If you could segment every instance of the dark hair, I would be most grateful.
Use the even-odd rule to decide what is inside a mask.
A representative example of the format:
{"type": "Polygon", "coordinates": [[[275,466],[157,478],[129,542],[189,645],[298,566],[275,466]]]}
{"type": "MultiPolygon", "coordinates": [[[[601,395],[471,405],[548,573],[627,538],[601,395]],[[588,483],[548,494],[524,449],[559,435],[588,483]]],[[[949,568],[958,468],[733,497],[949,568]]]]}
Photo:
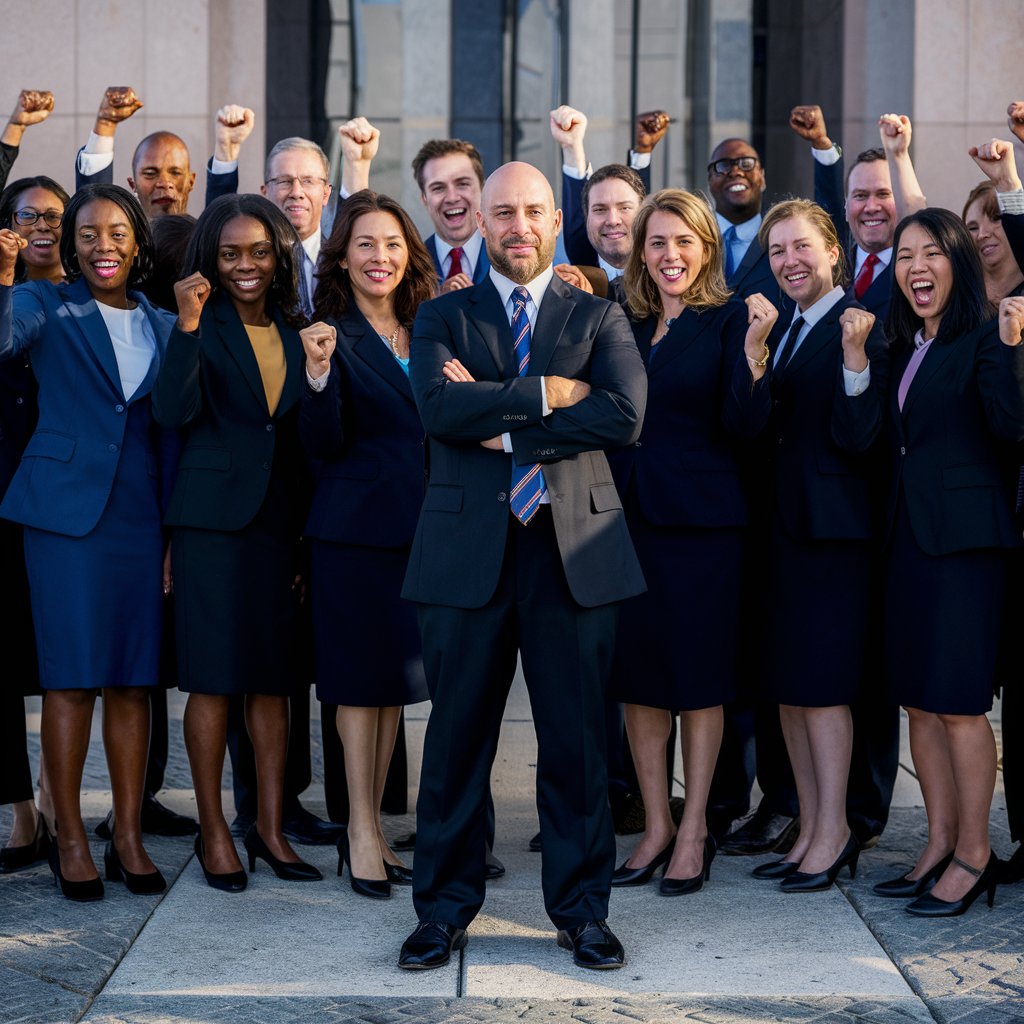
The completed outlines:
{"type": "Polygon", "coordinates": [[[374,212],[384,212],[394,216],[401,226],[408,253],[408,265],[401,281],[394,292],[394,311],[399,322],[407,328],[411,327],[419,305],[433,297],[438,280],[433,261],[409,216],[397,201],[388,196],[365,189],[349,197],[339,209],[330,237],[321,249],[314,302],[316,319],[338,318],[346,312],[353,300],[348,270],[341,266],[341,261],[345,259],[356,221],[362,215],[374,212]]]}
{"type": "Polygon", "coordinates": [[[585,215],[589,212],[589,196],[591,188],[603,181],[616,178],[626,183],[637,195],[641,204],[646,197],[646,190],[642,180],[635,170],[621,164],[608,164],[595,171],[585,183],[581,192],[581,205],[585,215]]]}
{"type": "MultiPolygon", "coordinates": [[[[59,199],[62,207],[66,209],[70,201],[69,195],[59,183],[44,175],[21,178],[9,183],[0,194],[0,228],[11,227],[19,198],[22,193],[33,188],[40,188],[49,191],[59,199]]],[[[22,281],[26,273],[25,266],[19,253],[15,270],[15,282],[22,281]]]]}
{"type": "MultiPolygon", "coordinates": [[[[953,285],[947,306],[943,313],[935,344],[950,342],[970,332],[991,318],[995,314],[986,296],[982,267],[976,247],[962,220],[949,210],[930,207],[904,217],[897,226],[893,244],[893,260],[898,262],[901,237],[908,227],[915,224],[922,228],[950,261],[953,285]]],[[[923,322],[897,284],[892,291],[886,333],[894,346],[910,346],[923,322]]]]}
{"type": "Polygon", "coordinates": [[[485,175],[482,156],[472,143],[459,139],[435,139],[425,143],[417,153],[412,162],[414,177],[422,193],[424,189],[423,175],[426,162],[439,157],[455,154],[463,154],[469,158],[481,186],[483,187],[485,175]]]}
{"type": "Polygon", "coordinates": [[[118,206],[127,217],[139,250],[129,273],[128,285],[137,286],[149,278],[153,272],[154,248],[150,226],[136,197],[129,191],[119,186],[110,184],[89,184],[78,189],[65,208],[60,245],[61,260],[69,281],[73,280],[81,275],[75,243],[76,224],[79,213],[84,206],[96,200],[107,200],[118,206]]]}
{"type": "Polygon", "coordinates": [[[880,161],[885,163],[886,157],[884,150],[878,147],[873,147],[859,153],[847,171],[846,178],[846,191],[848,194],[849,188],[849,178],[855,168],[860,164],[880,161]]]}
{"type": "Polygon", "coordinates": [[[999,206],[995,187],[991,180],[985,180],[974,187],[969,193],[964,205],[961,217],[966,225],[968,210],[977,199],[982,199],[982,211],[993,221],[1001,220],[1001,212],[999,206]]]}
{"type": "Polygon", "coordinates": [[[177,313],[177,303],[174,291],[174,284],[183,277],[182,272],[188,245],[194,233],[197,222],[196,218],[187,214],[159,216],[150,223],[155,249],[153,274],[148,282],[140,289],[153,305],[177,313]]]}
{"type": "Polygon", "coordinates": [[[274,251],[276,267],[267,298],[279,311],[290,326],[298,326],[306,321],[299,305],[298,268],[294,256],[294,248],[299,242],[293,227],[283,212],[267,198],[254,194],[228,194],[218,198],[203,211],[197,222],[185,256],[181,273],[182,279],[198,271],[210,282],[214,295],[221,289],[217,265],[221,234],[228,222],[238,217],[250,217],[260,222],[266,230],[274,251]]]}

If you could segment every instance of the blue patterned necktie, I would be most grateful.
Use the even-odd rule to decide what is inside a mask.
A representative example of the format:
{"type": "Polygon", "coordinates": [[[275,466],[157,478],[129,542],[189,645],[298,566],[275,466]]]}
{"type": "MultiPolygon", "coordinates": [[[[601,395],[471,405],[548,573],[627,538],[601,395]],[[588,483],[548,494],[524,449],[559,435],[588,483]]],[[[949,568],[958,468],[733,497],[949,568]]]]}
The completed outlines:
{"type": "MultiPolygon", "coordinates": [[[[518,465],[513,461],[510,497],[510,507],[513,514],[525,525],[532,519],[538,508],[546,487],[540,463],[518,465]]],[[[529,367],[531,334],[527,305],[530,296],[526,287],[518,286],[512,293],[513,311],[511,326],[519,377],[526,376],[529,367]]]]}
{"type": "Polygon", "coordinates": [[[725,272],[726,282],[730,281],[733,276],[736,269],[733,256],[733,244],[736,239],[736,230],[735,226],[730,226],[726,231],[723,237],[724,248],[725,252],[725,272]]]}

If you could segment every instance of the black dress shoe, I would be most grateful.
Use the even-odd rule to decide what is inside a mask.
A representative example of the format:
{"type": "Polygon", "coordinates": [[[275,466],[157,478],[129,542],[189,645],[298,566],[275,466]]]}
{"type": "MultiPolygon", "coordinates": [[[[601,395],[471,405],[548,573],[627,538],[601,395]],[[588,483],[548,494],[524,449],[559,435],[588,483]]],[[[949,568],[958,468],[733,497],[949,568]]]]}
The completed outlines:
{"type": "Polygon", "coordinates": [[[148,834],[172,837],[177,836],[186,836],[198,834],[199,826],[195,819],[175,812],[163,805],[153,795],[146,795],[143,800],[141,815],[141,831],[148,834]]]}
{"type": "Polygon", "coordinates": [[[781,879],[793,874],[799,870],[799,864],[783,858],[764,863],[754,868],[751,873],[753,877],[761,879],[781,879]]]}
{"type": "Polygon", "coordinates": [[[194,852],[208,885],[213,888],[224,892],[237,893],[244,891],[247,886],[247,876],[244,870],[232,872],[215,873],[208,870],[205,862],[204,851],[201,834],[195,836],[194,845],[194,852]]]}
{"type": "Polygon", "coordinates": [[[454,925],[442,922],[429,921],[419,923],[402,945],[398,964],[400,968],[411,970],[423,970],[441,967],[449,963],[452,951],[462,950],[468,941],[465,930],[454,925]]]}
{"type": "Polygon", "coordinates": [[[912,880],[903,875],[875,884],[872,889],[876,895],[889,898],[915,898],[924,894],[944,872],[951,862],[953,856],[951,852],[919,878],[912,880]]]}
{"type": "Polygon", "coordinates": [[[927,917],[949,917],[962,915],[968,909],[982,892],[987,892],[987,903],[989,908],[993,908],[995,891],[999,879],[1001,862],[993,851],[984,869],[976,868],[953,856],[953,862],[977,879],[974,885],[958,900],[948,901],[938,898],[930,891],[920,896],[904,908],[907,912],[916,916],[927,917]]]}
{"type": "Polygon", "coordinates": [[[112,838],[106,848],[104,856],[105,879],[109,882],[124,882],[129,892],[136,895],[148,895],[160,893],[166,890],[166,880],[159,870],[142,874],[137,874],[130,872],[123,866],[112,838]]]}
{"type": "Polygon", "coordinates": [[[604,920],[587,922],[575,928],[558,931],[557,940],[559,946],[572,951],[574,963],[581,967],[600,970],[621,968],[625,962],[625,954],[620,942],[604,920]]]}
{"type": "Polygon", "coordinates": [[[302,861],[292,862],[280,860],[270,851],[254,824],[247,833],[243,843],[247,852],[250,873],[254,872],[257,857],[263,859],[273,871],[277,877],[283,880],[306,881],[318,881],[322,879],[322,873],[315,867],[302,861]]]}
{"type": "Polygon", "coordinates": [[[112,811],[109,811],[103,820],[94,827],[94,834],[99,838],[108,841],[112,840],[112,811]]]}
{"type": "Polygon", "coordinates": [[[321,819],[300,805],[286,812],[282,825],[282,832],[290,841],[305,845],[335,845],[345,830],[345,826],[321,819]]]}
{"type": "Polygon", "coordinates": [[[614,871],[610,883],[612,887],[623,887],[644,885],[649,881],[658,867],[668,862],[674,849],[675,837],[673,837],[666,846],[647,864],[641,867],[629,868],[628,863],[628,858],[614,871]]]}
{"type": "Polygon", "coordinates": [[[782,879],[780,888],[783,893],[801,893],[821,891],[831,888],[843,866],[848,866],[851,880],[855,875],[861,846],[856,836],[851,833],[850,837],[835,861],[824,871],[810,873],[797,870],[782,879]]]}
{"type": "Polygon", "coordinates": [[[775,852],[784,853],[791,849],[799,832],[799,819],[773,812],[762,803],[751,818],[722,840],[719,849],[724,855],[754,855],[775,852]]]}
{"type": "Polygon", "coordinates": [[[542,837],[540,831],[529,839],[528,848],[530,852],[541,852],[542,846],[542,837]]]}
{"type": "Polygon", "coordinates": [[[35,864],[47,861],[52,841],[42,813],[37,815],[37,822],[36,831],[32,841],[28,844],[3,848],[0,852],[0,873],[10,873],[25,869],[35,864]]]}
{"type": "MultiPolygon", "coordinates": [[[[352,870],[347,831],[343,831],[336,842],[339,856],[337,876],[342,877],[344,866],[348,867],[352,891],[357,894],[372,899],[388,899],[391,895],[391,883],[388,877],[383,880],[375,879],[365,879],[354,876],[352,870]]],[[[385,861],[385,874],[387,875],[387,865],[385,861]]]]}
{"type": "Polygon", "coordinates": [[[413,876],[412,870],[402,865],[397,865],[384,861],[385,872],[387,881],[394,885],[407,886],[412,884],[413,876]]]}
{"type": "Polygon", "coordinates": [[[488,850],[485,859],[485,880],[492,881],[501,878],[506,874],[506,869],[502,862],[495,856],[491,850],[488,850]]]}
{"type": "Polygon", "coordinates": [[[714,836],[709,833],[704,841],[701,872],[689,878],[679,879],[663,876],[659,885],[659,894],[663,896],[675,896],[688,894],[699,891],[703,887],[703,882],[710,879],[710,867],[718,848],[714,836]]]}
{"type": "Polygon", "coordinates": [[[1024,877],[1024,843],[1022,843],[1008,860],[1001,863],[999,882],[1003,884],[1012,884],[1020,882],[1024,877]]]}
{"type": "Polygon", "coordinates": [[[51,844],[48,855],[49,865],[54,877],[55,884],[58,885],[64,897],[70,900],[78,902],[90,902],[102,899],[104,895],[103,881],[98,877],[81,881],[71,881],[64,878],[61,869],[58,843],[54,840],[51,844]]]}
{"type": "Polygon", "coordinates": [[[412,831],[397,838],[390,844],[392,849],[396,851],[411,851],[415,849],[416,839],[416,832],[412,831]]]}

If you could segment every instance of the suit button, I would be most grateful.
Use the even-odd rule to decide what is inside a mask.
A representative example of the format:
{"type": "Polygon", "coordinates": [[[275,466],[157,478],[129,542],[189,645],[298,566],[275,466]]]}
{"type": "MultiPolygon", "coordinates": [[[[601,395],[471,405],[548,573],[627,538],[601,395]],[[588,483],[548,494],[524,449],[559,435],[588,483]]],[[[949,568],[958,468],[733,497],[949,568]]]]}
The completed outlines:
{"type": "Polygon", "coordinates": [[[266,431],[268,432],[272,432],[274,428],[273,429],[273,425],[268,423],[266,426],[266,431]]]}
{"type": "Polygon", "coordinates": [[[16,405],[20,405],[24,404],[24,398],[20,396],[16,398],[16,405]]]}
{"type": "Polygon", "coordinates": [[[900,452],[901,456],[906,454],[906,448],[902,446],[901,445],[900,452]]]}
{"type": "Polygon", "coordinates": [[[270,470],[270,463],[266,461],[265,460],[262,464],[262,469],[268,471],[270,470]]]}
{"type": "Polygon", "coordinates": [[[116,443],[112,443],[108,445],[108,451],[113,452],[117,452],[119,447],[116,443]]]}
{"type": "Polygon", "coordinates": [[[783,440],[780,436],[777,441],[778,445],[782,445],[783,444],[783,440]]]}
{"type": "Polygon", "coordinates": [[[497,499],[500,503],[506,501],[507,496],[506,492],[498,492],[497,499]]]}
{"type": "Polygon", "coordinates": [[[115,406],[115,413],[124,413],[125,409],[124,405],[120,404],[115,406]]]}
{"type": "Polygon", "coordinates": [[[635,447],[640,448],[638,447],[642,447],[642,442],[638,441],[636,442],[635,443],[635,447]]]}

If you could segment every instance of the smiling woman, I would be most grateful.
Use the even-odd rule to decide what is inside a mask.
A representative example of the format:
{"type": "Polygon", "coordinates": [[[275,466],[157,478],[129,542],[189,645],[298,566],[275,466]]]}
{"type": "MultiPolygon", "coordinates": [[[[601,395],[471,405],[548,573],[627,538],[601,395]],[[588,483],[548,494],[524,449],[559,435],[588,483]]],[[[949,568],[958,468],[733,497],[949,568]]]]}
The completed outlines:
{"type": "Polygon", "coordinates": [[[62,187],[52,179],[44,176],[20,179],[10,183],[0,196],[0,226],[8,227],[26,239],[28,244],[20,253],[15,277],[16,281],[46,279],[56,284],[63,280],[64,273],[59,250],[64,210],[70,198],[62,187]]]}

